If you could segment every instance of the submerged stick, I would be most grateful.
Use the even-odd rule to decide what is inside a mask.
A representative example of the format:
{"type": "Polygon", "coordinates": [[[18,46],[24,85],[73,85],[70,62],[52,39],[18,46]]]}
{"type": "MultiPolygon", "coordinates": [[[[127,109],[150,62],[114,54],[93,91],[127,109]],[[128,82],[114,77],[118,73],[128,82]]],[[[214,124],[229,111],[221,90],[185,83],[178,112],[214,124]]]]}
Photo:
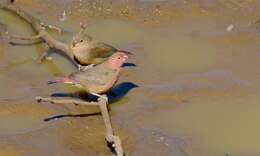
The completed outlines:
{"type": "Polygon", "coordinates": [[[73,99],[68,99],[64,100],[60,99],[54,99],[50,97],[43,97],[37,96],[35,99],[39,102],[49,102],[53,104],[72,104],[88,106],[96,106],[100,108],[103,120],[105,124],[106,132],[106,139],[108,142],[108,143],[112,145],[118,156],[123,156],[124,154],[121,141],[119,137],[115,135],[113,130],[111,121],[107,107],[108,102],[107,98],[99,98],[97,102],[89,102],[81,100],[73,99]]]}

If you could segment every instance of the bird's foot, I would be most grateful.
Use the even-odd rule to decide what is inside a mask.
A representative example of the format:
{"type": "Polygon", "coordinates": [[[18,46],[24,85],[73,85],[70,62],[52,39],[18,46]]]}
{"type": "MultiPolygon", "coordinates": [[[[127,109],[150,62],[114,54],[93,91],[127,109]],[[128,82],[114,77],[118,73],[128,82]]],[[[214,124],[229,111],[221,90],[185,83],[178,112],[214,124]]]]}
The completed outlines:
{"type": "Polygon", "coordinates": [[[108,101],[108,97],[105,95],[101,95],[99,96],[102,100],[103,98],[107,103],[108,101]]]}
{"type": "Polygon", "coordinates": [[[79,64],[78,65],[78,70],[80,71],[84,71],[89,69],[93,67],[94,65],[95,64],[86,65],[88,66],[83,66],[79,64]]]}
{"type": "Polygon", "coordinates": [[[77,64],[78,70],[81,71],[82,66],[79,64],[77,64]]]}
{"type": "Polygon", "coordinates": [[[91,65],[83,66],[83,71],[87,70],[93,67],[95,65],[93,64],[89,64],[91,65]]]}
{"type": "Polygon", "coordinates": [[[95,93],[89,93],[96,96],[100,98],[106,100],[104,101],[108,102],[108,97],[106,95],[102,95],[95,93]]]}

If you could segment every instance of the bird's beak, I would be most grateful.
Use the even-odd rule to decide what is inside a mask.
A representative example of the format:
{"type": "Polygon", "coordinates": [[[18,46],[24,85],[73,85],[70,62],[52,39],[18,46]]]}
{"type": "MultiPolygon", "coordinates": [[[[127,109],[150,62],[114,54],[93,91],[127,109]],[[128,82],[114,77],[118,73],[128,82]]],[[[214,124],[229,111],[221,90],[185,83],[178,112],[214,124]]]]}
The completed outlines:
{"type": "Polygon", "coordinates": [[[72,46],[75,47],[80,41],[80,39],[76,38],[72,40],[72,46]]]}
{"type": "Polygon", "coordinates": [[[124,60],[126,60],[130,57],[128,55],[124,55],[126,56],[123,56],[124,60]]]}

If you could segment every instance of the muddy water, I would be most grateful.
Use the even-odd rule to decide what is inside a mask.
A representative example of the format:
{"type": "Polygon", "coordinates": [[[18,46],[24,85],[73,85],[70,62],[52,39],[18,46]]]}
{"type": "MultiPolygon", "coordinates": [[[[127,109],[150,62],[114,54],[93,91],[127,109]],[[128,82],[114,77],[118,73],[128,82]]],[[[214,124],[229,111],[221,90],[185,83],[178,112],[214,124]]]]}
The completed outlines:
{"type": "MultiPolygon", "coordinates": [[[[73,33],[76,32],[80,21],[87,21],[89,24],[87,29],[88,33],[94,37],[123,49],[132,51],[135,55],[129,60],[136,64],[135,68],[127,67],[123,70],[121,79],[118,86],[113,90],[119,96],[111,99],[111,116],[117,132],[123,138],[123,142],[127,155],[145,156],[152,155],[181,155],[210,156],[229,155],[241,156],[252,155],[260,155],[258,133],[260,128],[258,122],[260,108],[258,103],[259,99],[259,33],[253,23],[257,18],[257,12],[260,6],[258,1],[196,1],[192,2],[184,1],[177,1],[173,3],[145,1],[129,1],[129,7],[121,6],[119,2],[113,6],[97,3],[90,6],[76,2],[64,1],[66,5],[61,5],[56,2],[50,6],[50,2],[36,1],[17,1],[20,5],[32,11],[36,17],[63,27],[67,31],[61,34],[51,31],[52,35],[65,42],[69,41],[73,33]],[[68,16],[64,22],[59,20],[63,10],[67,9],[68,16]],[[87,13],[84,7],[91,7],[87,13]]],[[[57,115],[91,113],[98,111],[89,108],[70,106],[58,106],[47,104],[37,105],[33,98],[38,95],[49,95],[53,93],[75,93],[76,89],[61,85],[51,87],[46,85],[46,81],[54,77],[67,74],[75,70],[69,61],[57,54],[51,54],[52,60],[39,64],[34,61],[40,53],[46,50],[43,44],[20,46],[13,46],[3,42],[2,47],[0,67],[0,75],[1,83],[0,96],[2,111],[0,111],[0,146],[6,150],[0,151],[0,155],[87,155],[111,155],[105,145],[103,133],[104,129],[100,116],[92,116],[84,118],[63,118],[59,120],[44,123],[43,119],[57,115]]],[[[5,23],[10,32],[28,35],[34,33],[27,24],[12,14],[1,10],[0,15],[1,22],[5,23]]]]}

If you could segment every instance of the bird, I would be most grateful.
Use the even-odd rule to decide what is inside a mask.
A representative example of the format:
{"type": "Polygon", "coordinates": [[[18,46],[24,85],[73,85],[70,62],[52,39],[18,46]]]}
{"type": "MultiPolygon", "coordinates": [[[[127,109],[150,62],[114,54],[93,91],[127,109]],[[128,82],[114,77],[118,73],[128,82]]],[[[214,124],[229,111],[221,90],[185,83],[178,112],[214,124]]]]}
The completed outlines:
{"type": "Polygon", "coordinates": [[[133,53],[122,51],[117,51],[105,61],[104,62],[87,69],[87,70],[75,72],[67,76],[59,78],[54,80],[48,81],[48,84],[61,83],[69,84],[75,86],[84,90],[88,93],[99,97],[103,97],[102,94],[108,93],[113,87],[116,83],[118,79],[120,74],[120,70],[123,64],[129,57],[133,53]]]}
{"type": "Polygon", "coordinates": [[[79,70],[81,66],[85,66],[98,64],[104,62],[105,60],[116,52],[119,51],[123,51],[125,50],[120,50],[116,48],[111,45],[101,42],[85,33],[84,30],[81,30],[78,34],[74,36],[69,44],[69,49],[70,51],[73,55],[75,62],[79,63],[78,64],[79,70]]]}

